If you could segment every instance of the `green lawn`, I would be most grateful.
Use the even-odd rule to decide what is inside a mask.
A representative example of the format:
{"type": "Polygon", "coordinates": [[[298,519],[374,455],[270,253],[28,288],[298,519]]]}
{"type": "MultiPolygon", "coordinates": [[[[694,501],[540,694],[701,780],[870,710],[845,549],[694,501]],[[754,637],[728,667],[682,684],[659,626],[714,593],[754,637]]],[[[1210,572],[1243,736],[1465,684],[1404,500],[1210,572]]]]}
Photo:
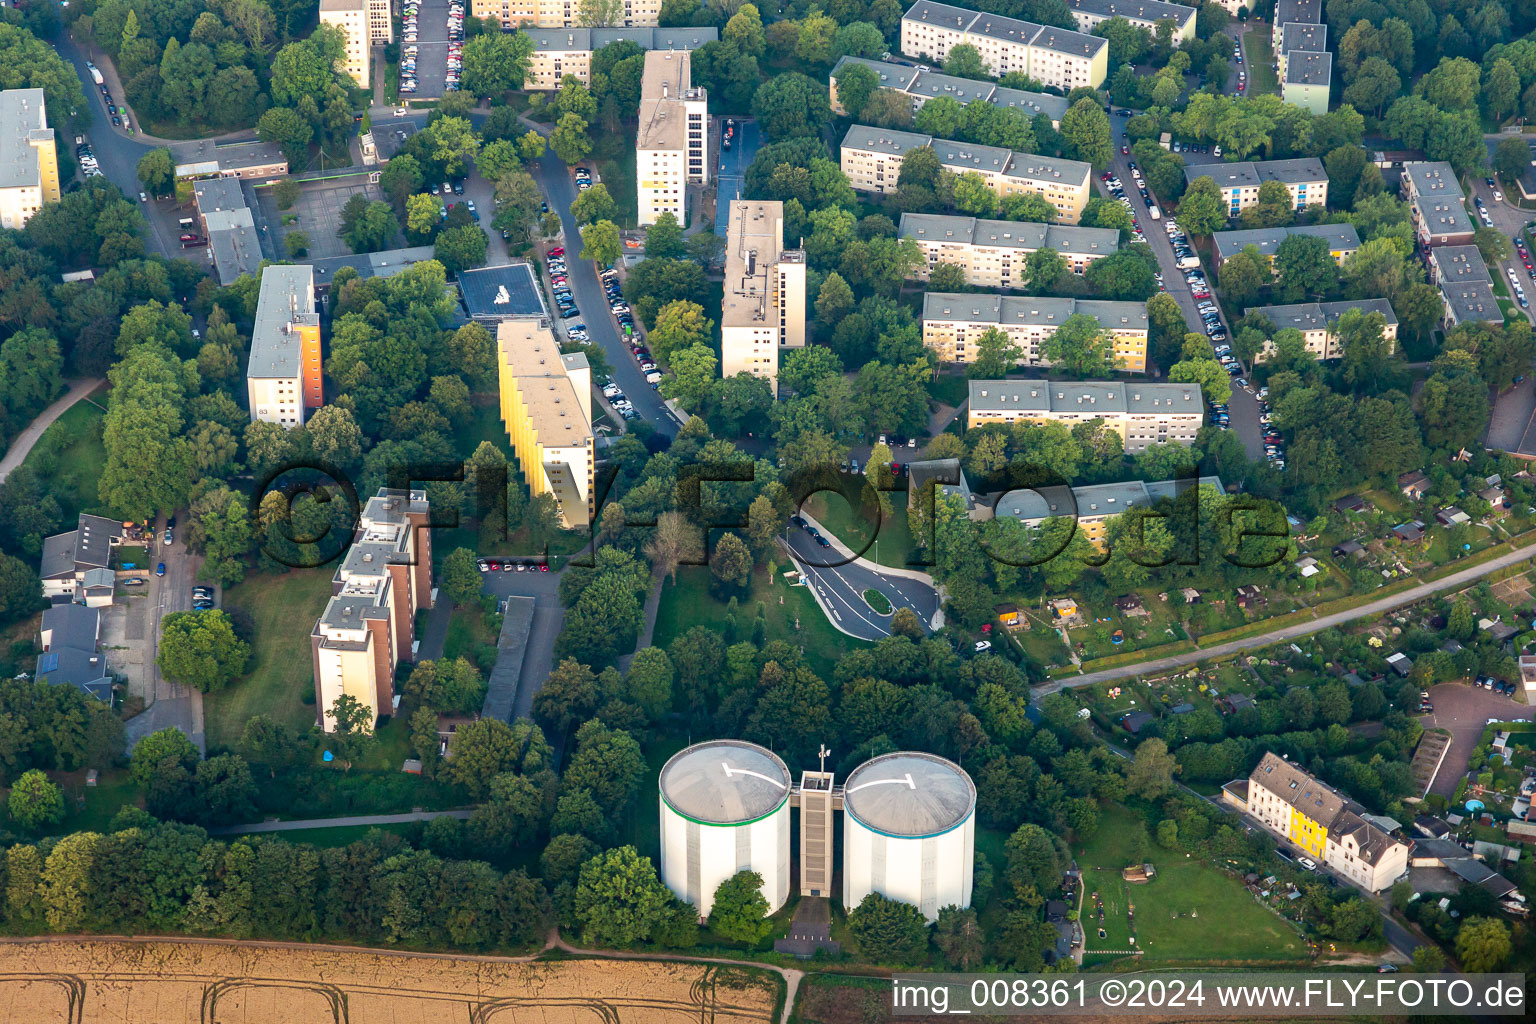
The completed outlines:
{"type": "Polygon", "coordinates": [[[823,493],[812,496],[806,503],[806,511],[829,532],[862,557],[886,566],[929,572],[925,553],[915,550],[908,524],[905,491],[894,491],[887,495],[892,507],[891,516],[874,529],[873,512],[868,516],[857,510],[849,501],[823,493]]]}
{"type": "Polygon", "coordinates": [[[304,703],[304,695],[314,692],[310,634],[331,593],[331,572],[327,569],[299,569],[281,575],[259,574],[226,591],[225,602],[230,609],[248,617],[254,628],[252,671],[224,692],[208,695],[204,701],[207,747],[233,746],[250,718],[261,713],[303,731],[314,723],[314,705],[304,703]]]}
{"type": "Polygon", "coordinates": [[[66,523],[75,520],[81,512],[95,510],[101,505],[98,486],[106,462],[106,452],[102,442],[103,410],[83,399],[63,413],[43,434],[23,463],[38,471],[39,478],[49,483],[49,492],[58,501],[66,523]]]}
{"type": "MultiPolygon", "coordinates": [[[[1132,949],[1131,936],[1146,953],[1139,964],[1170,962],[1243,963],[1301,960],[1308,956],[1301,939],[1291,925],[1255,901],[1238,880],[1180,852],[1165,850],[1149,840],[1145,857],[1156,867],[1156,878],[1145,884],[1126,883],[1120,871],[1131,863],[1134,837],[1146,827],[1138,813],[1117,805],[1104,811],[1094,838],[1075,852],[1084,877],[1085,900],[1082,915],[1087,951],[1132,949]],[[1094,892],[1102,899],[1104,915],[1101,923],[1094,908],[1094,892]]],[[[1115,957],[1089,957],[1086,963],[1105,962],[1115,957]]]]}
{"type": "Polygon", "coordinates": [[[1276,94],[1280,92],[1279,82],[1273,68],[1275,60],[1272,48],[1269,26],[1263,25],[1244,34],[1245,66],[1250,75],[1248,95],[1252,96],[1267,93],[1276,94]]]}
{"type": "MultiPolygon", "coordinates": [[[[751,595],[739,602],[736,638],[751,639],[758,600],[766,606],[766,636],[770,639],[784,639],[802,646],[809,666],[829,680],[836,661],[844,653],[864,644],[834,629],[806,587],[790,587],[780,578],[768,584],[763,569],[754,570],[751,595]]],[[[664,580],[652,644],[664,648],[672,639],[698,624],[724,632],[728,605],[709,594],[709,570],[701,566],[686,566],[678,569],[676,585],[664,580]]],[[[778,567],[781,572],[790,568],[786,557],[778,567]]]]}

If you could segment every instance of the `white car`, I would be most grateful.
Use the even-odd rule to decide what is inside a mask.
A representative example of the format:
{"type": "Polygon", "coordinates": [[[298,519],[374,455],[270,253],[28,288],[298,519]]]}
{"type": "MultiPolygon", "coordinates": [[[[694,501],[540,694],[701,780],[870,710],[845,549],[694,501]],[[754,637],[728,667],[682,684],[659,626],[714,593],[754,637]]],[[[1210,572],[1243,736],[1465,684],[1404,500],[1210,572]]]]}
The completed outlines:
{"type": "Polygon", "coordinates": [[[974,647],[974,651],[977,653],[985,652],[990,650],[992,646],[990,641],[984,640],[975,642],[974,647]]]}
{"type": "Polygon", "coordinates": [[[1303,856],[1304,857],[1299,857],[1297,862],[1304,868],[1309,871],[1316,871],[1317,865],[1314,861],[1307,857],[1303,856]]]}
{"type": "Polygon", "coordinates": [[[1492,193],[1495,201],[1502,202],[1504,198],[1502,192],[1496,189],[1492,193]]]}

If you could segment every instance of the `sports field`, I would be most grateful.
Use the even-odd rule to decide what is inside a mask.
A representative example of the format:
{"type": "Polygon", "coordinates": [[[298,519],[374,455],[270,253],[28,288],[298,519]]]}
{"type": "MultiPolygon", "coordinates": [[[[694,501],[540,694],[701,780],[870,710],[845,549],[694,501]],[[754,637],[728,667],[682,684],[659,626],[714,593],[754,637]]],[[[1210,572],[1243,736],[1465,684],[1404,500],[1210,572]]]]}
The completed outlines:
{"type": "Polygon", "coordinates": [[[1135,949],[1144,950],[1143,964],[1166,961],[1231,963],[1306,960],[1306,947],[1292,926],[1256,901],[1238,880],[1181,853],[1146,843],[1147,857],[1157,875],[1147,883],[1127,883],[1120,872],[1131,863],[1136,833],[1145,827],[1139,815],[1123,806],[1106,809],[1094,839],[1075,853],[1084,878],[1085,894],[1081,918],[1085,939],[1085,965],[1107,962],[1135,949]]]}

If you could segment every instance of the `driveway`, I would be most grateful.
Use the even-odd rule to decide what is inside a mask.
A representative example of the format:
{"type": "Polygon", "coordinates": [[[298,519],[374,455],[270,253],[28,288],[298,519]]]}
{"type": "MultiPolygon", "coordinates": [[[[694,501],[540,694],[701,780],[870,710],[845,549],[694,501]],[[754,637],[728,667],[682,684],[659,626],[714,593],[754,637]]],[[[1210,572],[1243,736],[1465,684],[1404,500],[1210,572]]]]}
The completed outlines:
{"type": "Polygon", "coordinates": [[[530,717],[533,697],[541,688],[553,668],[555,642],[563,623],[564,611],[558,596],[560,572],[506,572],[483,573],[483,590],[500,598],[515,596],[532,597],[535,601],[535,610],[528,637],[518,695],[514,707],[514,718],[530,717]]]}
{"type": "Polygon", "coordinates": [[[1429,791],[1450,798],[1467,771],[1469,758],[1490,718],[1531,718],[1531,708],[1499,693],[1479,688],[1465,681],[1457,681],[1440,684],[1430,689],[1431,702],[1435,708],[1434,713],[1418,718],[1425,727],[1444,729],[1452,734],[1452,743],[1429,791]]]}
{"type": "Polygon", "coordinates": [[[806,531],[791,525],[787,527],[784,541],[797,567],[806,577],[820,606],[837,629],[859,639],[875,641],[891,635],[890,625],[896,608],[906,607],[913,611],[926,628],[931,628],[939,608],[939,594],[921,573],[904,574],[877,570],[873,562],[854,558],[823,529],[835,547],[822,549],[806,531]],[[865,601],[863,594],[870,589],[880,592],[892,606],[890,614],[880,614],[865,601]]]}
{"type": "Polygon", "coordinates": [[[191,687],[164,679],[156,663],[162,620],[169,613],[191,611],[191,590],[203,558],[189,551],[183,538],[168,546],[163,544],[164,519],[156,520],[155,542],[147,545],[149,600],[144,640],[147,675],[146,710],[124,724],[130,750],[142,736],[166,727],[175,727],[184,732],[200,750],[205,750],[203,703],[202,694],[191,687]],[[154,575],[153,566],[165,562],[166,574],[162,577],[154,575]]]}
{"type": "MultiPolygon", "coordinates": [[[[716,195],[716,207],[714,232],[722,238],[726,238],[729,202],[740,197],[744,189],[744,173],[754,158],[761,144],[761,135],[754,120],[736,119],[736,135],[731,151],[721,150],[716,195]]],[[[717,140],[723,137],[725,118],[715,118],[717,123],[712,135],[717,140]]]]}
{"type": "MultiPolygon", "coordinates": [[[[1176,257],[1162,220],[1153,221],[1130,173],[1131,158],[1118,152],[1120,146],[1129,144],[1124,134],[1125,118],[1116,115],[1112,120],[1112,126],[1117,136],[1113,168],[1115,174],[1121,180],[1137,221],[1141,226],[1163,274],[1166,291],[1175,298],[1184,314],[1188,331],[1203,333],[1202,323],[1195,300],[1185,279],[1185,272],[1177,267],[1176,257]]],[[[1242,440],[1249,459],[1263,458],[1263,443],[1259,420],[1260,412],[1255,395],[1234,387],[1229,406],[1230,425],[1242,440]]],[[[1233,334],[1230,317],[1213,290],[1211,301],[1215,303],[1230,338],[1233,334]]],[[[1185,158],[1187,164],[1222,162],[1208,154],[1194,154],[1185,158]]],[[[1214,279],[1208,268],[1203,268],[1208,282],[1214,279]]],[[[1104,194],[1109,195],[1101,179],[1098,184],[1104,194]]],[[[1163,217],[1169,216],[1166,208],[1159,206],[1163,217]]]]}
{"type": "Polygon", "coordinates": [[[613,378],[631,402],[638,414],[653,426],[658,434],[668,438],[675,436],[679,425],[658,394],[645,380],[631,352],[620,336],[617,324],[610,313],[603,313],[609,306],[594,263],[577,258],[582,243],[576,222],[569,210],[578,193],[569,167],[548,151],[545,156],[531,165],[531,171],[544,194],[549,206],[561,219],[567,253],[568,281],[581,313],[579,320],[587,325],[590,339],[601,347],[611,367],[613,378]]]}

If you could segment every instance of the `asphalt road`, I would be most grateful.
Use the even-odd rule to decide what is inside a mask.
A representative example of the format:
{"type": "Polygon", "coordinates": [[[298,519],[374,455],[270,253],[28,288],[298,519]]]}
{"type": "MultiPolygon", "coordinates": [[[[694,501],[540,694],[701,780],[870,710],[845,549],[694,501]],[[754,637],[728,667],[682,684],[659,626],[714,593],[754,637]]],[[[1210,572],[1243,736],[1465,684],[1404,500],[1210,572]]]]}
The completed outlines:
{"type": "Polygon", "coordinates": [[[796,564],[813,588],[819,603],[837,629],[860,639],[875,641],[891,635],[890,624],[896,608],[910,608],[927,628],[939,608],[938,594],[932,586],[920,580],[876,571],[872,564],[861,559],[852,560],[833,549],[820,547],[806,531],[792,525],[787,528],[785,541],[796,564]],[[881,592],[892,605],[892,614],[883,615],[875,612],[862,596],[869,588],[881,592]]]}
{"type": "MultiPolygon", "coordinates": [[[[1489,268],[1491,276],[1501,278],[1511,301],[1516,299],[1508,274],[1509,270],[1513,269],[1517,279],[1525,291],[1528,302],[1536,303],[1536,282],[1513,250],[1513,242],[1519,238],[1524,227],[1533,221],[1532,213],[1518,209],[1508,202],[1508,193],[1498,189],[1506,198],[1502,201],[1494,199],[1494,189],[1488,186],[1484,177],[1471,177],[1468,199],[1476,196],[1482,199],[1495,228],[1511,242],[1511,258],[1489,268]]],[[[1536,315],[1536,304],[1522,308],[1517,303],[1515,308],[1529,319],[1536,315]]],[[[1469,213],[1475,227],[1484,227],[1474,208],[1469,213]]]]}
{"type": "MultiPolygon", "coordinates": [[[[1116,115],[1111,122],[1116,135],[1113,172],[1121,181],[1132,208],[1163,273],[1165,289],[1178,302],[1190,332],[1203,334],[1203,321],[1199,315],[1196,302],[1185,279],[1185,272],[1177,267],[1176,257],[1162,220],[1153,221],[1130,173],[1131,157],[1119,153],[1119,148],[1127,143],[1124,133],[1125,118],[1116,115]]],[[[1234,387],[1229,406],[1230,425],[1242,440],[1250,460],[1264,457],[1257,399],[1253,394],[1234,387]]],[[[1212,295],[1230,339],[1232,334],[1230,318],[1213,291],[1212,295]]],[[[1097,185],[1106,196],[1110,193],[1100,179],[1097,185]]],[[[1212,279],[1209,268],[1205,268],[1208,282],[1212,279]]],[[[1204,155],[1206,161],[1217,162],[1215,158],[1204,155]]],[[[1160,206],[1160,212],[1166,219],[1167,211],[1160,206]]]]}
{"type": "Polygon", "coordinates": [[[149,648],[146,659],[151,675],[152,700],[144,712],[124,724],[130,747],[149,733],[168,727],[175,727],[184,732],[201,751],[205,748],[203,703],[202,694],[190,686],[174,683],[164,678],[157,664],[158,642],[164,617],[171,613],[192,611],[191,592],[202,558],[189,551],[183,537],[177,535],[172,545],[163,545],[165,519],[157,519],[154,541],[146,545],[150,608],[145,641],[149,648]],[[154,566],[161,561],[167,566],[164,577],[154,575],[154,566]]]}
{"type": "Polygon", "coordinates": [[[668,437],[675,436],[679,425],[660,397],[645,380],[612,315],[594,263],[576,258],[582,243],[578,227],[570,209],[577,193],[573,177],[568,167],[550,151],[532,165],[531,172],[544,193],[549,206],[561,219],[564,234],[569,282],[581,316],[566,323],[586,323],[590,339],[601,347],[609,362],[614,380],[632,403],[637,413],[654,427],[658,433],[668,437]]]}
{"type": "Polygon", "coordinates": [[[1166,672],[1202,661],[1234,655],[1292,639],[1392,610],[1444,591],[1462,588],[1498,570],[1536,557],[1536,545],[1529,545],[1503,554],[1484,563],[1344,611],[1329,614],[1253,637],[1180,654],[1053,681],[1035,690],[1037,696],[1116,680],[1166,672]]]}

